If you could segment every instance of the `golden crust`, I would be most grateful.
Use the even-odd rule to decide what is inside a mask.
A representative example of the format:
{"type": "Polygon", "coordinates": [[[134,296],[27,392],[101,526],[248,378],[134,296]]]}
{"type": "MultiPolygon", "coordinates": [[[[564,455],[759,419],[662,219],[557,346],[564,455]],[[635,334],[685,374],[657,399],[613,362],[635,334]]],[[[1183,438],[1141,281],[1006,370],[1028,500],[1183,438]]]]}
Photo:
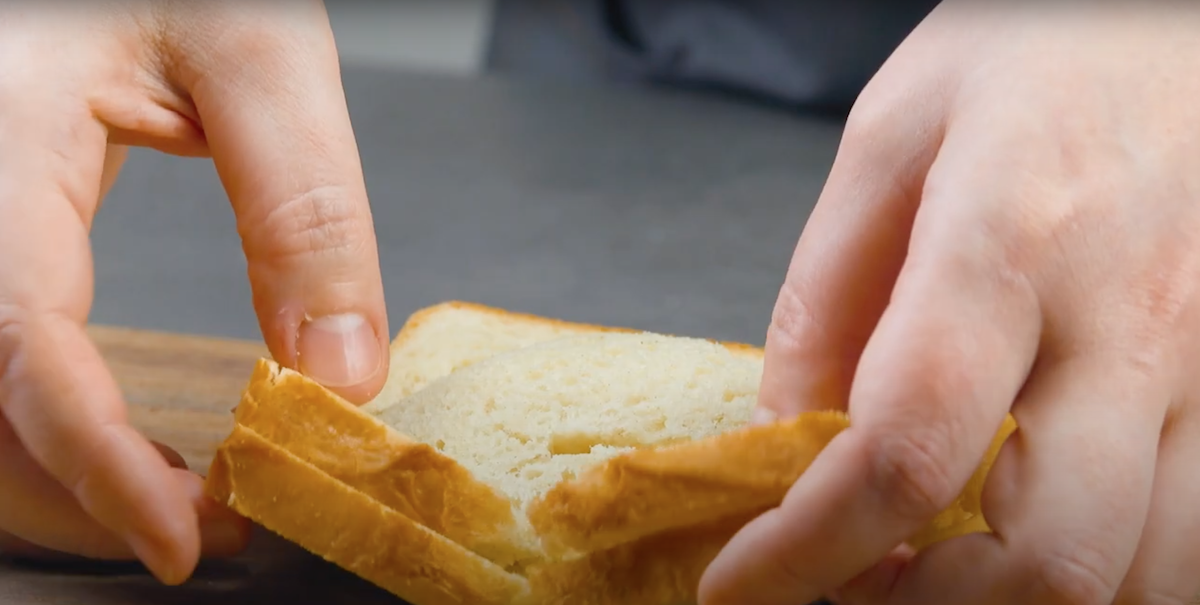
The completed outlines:
{"type": "Polygon", "coordinates": [[[470,603],[505,605],[529,602],[529,584],[524,578],[511,574],[324,473],[243,426],[238,425],[218,450],[206,482],[207,494],[269,530],[408,601],[422,605],[460,605],[470,603]]]}
{"type": "Polygon", "coordinates": [[[666,605],[695,602],[700,578],[708,566],[738,530],[763,511],[666,532],[575,559],[549,562],[529,569],[528,576],[536,602],[542,605],[666,605]]]}
{"type": "Polygon", "coordinates": [[[467,469],[427,444],[411,440],[317,384],[270,361],[260,360],[235,414],[236,421],[327,474],[451,540],[504,566],[535,554],[533,544],[521,549],[521,536],[509,498],[474,478],[467,469]]]}
{"type": "MultiPolygon", "coordinates": [[[[510,501],[435,449],[407,438],[305,378],[265,360],[259,364],[237,414],[239,426],[222,447],[209,477],[210,491],[222,499],[234,493],[236,510],[286,537],[418,605],[452,602],[511,603],[524,599],[525,581],[477,555],[508,565],[515,544],[521,543],[510,501]]],[[[551,557],[526,568],[535,603],[659,605],[694,600],[696,584],[705,567],[742,524],[777,503],[830,440],[850,424],[840,412],[815,412],[792,419],[687,443],[633,450],[555,487],[529,507],[529,519],[551,557]]],[[[987,470],[1015,425],[1010,416],[962,496],[911,541],[917,547],[964,533],[989,530],[981,515],[979,500],[987,470]]],[[[635,330],[573,323],[454,301],[415,312],[395,339],[392,350],[403,346],[408,335],[441,308],[457,307],[533,323],[555,323],[578,332],[635,330]]],[[[737,353],[760,357],[763,349],[738,343],[720,343],[737,353]]]]}
{"type": "Polygon", "coordinates": [[[508,310],[467,301],[447,301],[417,310],[408,318],[392,343],[391,348],[395,350],[403,347],[411,336],[433,316],[448,309],[470,310],[476,313],[498,317],[508,321],[553,326],[568,330],[580,332],[637,332],[633,329],[574,322],[508,310]]]}
{"type": "MultiPolygon", "coordinates": [[[[477,313],[501,318],[509,321],[555,327],[579,333],[611,332],[624,333],[637,333],[645,331],[633,328],[608,326],[570,321],[524,313],[465,301],[445,301],[419,310],[410,315],[392,342],[391,351],[401,349],[423,324],[427,323],[432,316],[448,308],[470,310],[477,313]]],[[[710,342],[723,346],[734,353],[760,358],[764,355],[764,349],[750,344],[712,339],[706,339],[710,342]]]]}
{"type": "MultiPolygon", "coordinates": [[[[834,437],[849,426],[849,417],[840,411],[809,412],[787,420],[676,445],[635,450],[613,458],[557,486],[530,504],[528,515],[549,556],[559,557],[604,550],[664,531],[693,526],[777,504],[834,437]]],[[[979,466],[957,499],[908,541],[916,549],[960,534],[990,531],[983,517],[981,497],[987,474],[1004,442],[1017,427],[1011,415],[1006,417],[979,466]]]]}
{"type": "Polygon", "coordinates": [[[677,445],[639,449],[619,455],[571,480],[560,484],[530,504],[528,515],[545,548],[553,557],[604,550],[658,532],[724,518],[777,503],[832,438],[849,425],[848,417],[839,412],[815,412],[776,424],[753,427],[677,445]]]}

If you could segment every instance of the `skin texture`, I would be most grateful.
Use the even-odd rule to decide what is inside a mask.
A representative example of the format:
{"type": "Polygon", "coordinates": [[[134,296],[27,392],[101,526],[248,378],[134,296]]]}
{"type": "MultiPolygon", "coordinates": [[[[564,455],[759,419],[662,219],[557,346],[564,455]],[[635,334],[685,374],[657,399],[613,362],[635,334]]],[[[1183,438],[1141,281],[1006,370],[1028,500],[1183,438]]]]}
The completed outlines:
{"type": "MultiPolygon", "coordinates": [[[[830,180],[795,252],[769,331],[760,409],[767,418],[814,408],[848,408],[852,421],[778,507],[745,526],[706,572],[699,591],[703,605],[803,603],[829,593],[844,603],[997,604],[1180,604],[1200,589],[1200,476],[1190,467],[1200,456],[1200,416],[1197,412],[1200,312],[1200,148],[1200,14],[1185,3],[996,3],[947,1],[917,30],[874,79],[854,109],[830,180]],[[1010,409],[1020,426],[990,474],[983,507],[996,534],[959,537],[914,555],[902,542],[957,494],[1010,409]]],[[[385,375],[387,327],[371,220],[326,18],[315,2],[9,3],[0,7],[0,275],[0,517],[0,548],[37,556],[139,557],[165,583],[181,582],[201,556],[233,553],[245,544],[245,523],[199,496],[199,482],[168,449],[148,442],[127,425],[120,394],[83,330],[93,287],[87,230],[130,145],[213,158],[237,216],[263,334],[275,358],[362,402],[379,389],[385,375]]]]}
{"type": "Polygon", "coordinates": [[[759,407],[765,419],[815,408],[848,408],[853,425],[834,440],[780,506],[747,525],[709,567],[700,587],[702,605],[785,605],[831,595],[844,604],[1184,604],[1200,591],[1200,424],[1197,415],[1200,309],[1200,46],[1200,10],[1184,3],[1010,3],[948,2],[941,5],[880,70],[855,107],[829,181],[795,251],[770,327],[759,407]],[[914,556],[902,542],[961,489],[1005,413],[1011,411],[1021,428],[1005,446],[985,486],[984,512],[997,533],[956,538],[914,556]]]}
{"type": "Polygon", "coordinates": [[[246,522],[201,496],[201,478],[185,470],[170,448],[153,445],[128,425],[121,394],[83,328],[91,302],[93,273],[87,231],[131,144],[171,153],[212,158],[235,211],[262,333],[276,361],[303,371],[355,402],[364,402],[380,389],[386,376],[387,321],[370,211],[340,81],[336,53],[323,6],[316,2],[127,2],[7,3],[0,7],[0,186],[0,368],[0,548],[8,555],[138,558],[165,584],[185,581],[202,555],[219,556],[240,551],[249,536],[246,522]]]}

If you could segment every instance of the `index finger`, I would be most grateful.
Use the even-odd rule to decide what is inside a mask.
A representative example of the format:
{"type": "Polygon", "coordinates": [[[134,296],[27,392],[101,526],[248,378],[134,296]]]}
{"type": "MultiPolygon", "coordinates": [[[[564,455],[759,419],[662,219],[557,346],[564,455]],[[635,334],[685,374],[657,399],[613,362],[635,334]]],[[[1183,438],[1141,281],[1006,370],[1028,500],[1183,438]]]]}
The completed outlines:
{"type": "MultiPolygon", "coordinates": [[[[950,162],[940,159],[931,170],[914,226],[914,238],[890,301],[856,368],[849,399],[850,427],[832,441],[791,490],[780,507],[749,524],[716,559],[705,578],[706,605],[733,603],[773,605],[816,599],[871,568],[917,532],[957,497],[985,456],[1025,380],[1037,352],[1042,327],[1036,293],[1012,266],[1004,247],[1015,233],[980,234],[981,226],[1014,226],[1009,222],[976,214],[1006,207],[988,199],[967,199],[957,180],[949,184],[939,176],[950,162]]],[[[953,166],[954,179],[969,178],[969,167],[953,166]]]]}
{"type": "Polygon", "coordinates": [[[299,370],[358,404],[367,401],[381,389],[387,373],[389,334],[375,233],[360,161],[342,88],[337,53],[326,16],[319,1],[283,3],[230,3],[215,11],[209,3],[181,9],[167,25],[168,34],[177,41],[176,78],[190,91],[218,172],[229,195],[243,240],[256,311],[269,349],[278,362],[299,370]]]}
{"type": "MultiPolygon", "coordinates": [[[[168,464],[154,447],[128,424],[120,391],[83,329],[91,299],[92,276],[87,228],[100,189],[107,134],[82,104],[73,106],[65,95],[41,99],[10,99],[0,120],[4,144],[0,146],[0,298],[0,411],[11,425],[13,436],[4,438],[10,447],[14,438],[34,460],[68,490],[85,512],[129,545],[159,578],[170,584],[184,579],[198,560],[200,544],[197,514],[186,494],[177,487],[168,464]]],[[[6,517],[32,497],[30,485],[5,482],[4,509],[6,517]]],[[[11,454],[0,461],[8,471],[21,462],[11,454]]],[[[25,523],[29,520],[4,518],[3,522],[25,523]]],[[[6,528],[49,531],[61,528],[6,528]]]]}

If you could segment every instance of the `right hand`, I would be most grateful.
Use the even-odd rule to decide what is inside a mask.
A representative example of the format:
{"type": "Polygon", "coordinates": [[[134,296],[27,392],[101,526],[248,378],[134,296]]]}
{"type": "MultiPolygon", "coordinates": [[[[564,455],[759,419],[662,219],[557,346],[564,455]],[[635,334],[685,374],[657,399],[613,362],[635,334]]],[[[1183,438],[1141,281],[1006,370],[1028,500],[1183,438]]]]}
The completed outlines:
{"type": "Polygon", "coordinates": [[[140,145],[179,155],[211,156],[231,201],[248,264],[255,308],[269,351],[279,363],[302,372],[354,402],[363,403],[380,390],[387,374],[388,328],[372,222],[356,146],[342,92],[337,54],[321,3],[159,2],[129,0],[90,4],[8,3],[0,7],[0,549],[21,554],[54,553],[104,559],[139,558],[163,583],[178,584],[190,576],[200,557],[236,553],[247,544],[248,523],[201,494],[202,479],[184,468],[177,454],[146,439],[130,426],[119,389],[84,329],[92,297],[93,272],[89,247],[89,227],[124,158],[126,145],[140,145]]]}

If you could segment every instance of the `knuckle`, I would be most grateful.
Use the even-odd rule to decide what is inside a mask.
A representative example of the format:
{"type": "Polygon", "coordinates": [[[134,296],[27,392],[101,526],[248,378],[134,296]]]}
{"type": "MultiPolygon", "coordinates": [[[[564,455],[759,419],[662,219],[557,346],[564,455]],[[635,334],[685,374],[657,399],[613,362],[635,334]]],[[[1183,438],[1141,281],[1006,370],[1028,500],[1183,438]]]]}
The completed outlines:
{"type": "Polygon", "coordinates": [[[818,330],[821,323],[816,321],[815,312],[798,287],[792,284],[786,284],[781,290],[772,314],[768,332],[768,336],[776,346],[781,346],[788,350],[801,349],[807,340],[811,339],[813,330],[818,330]]]}
{"type": "Polygon", "coordinates": [[[221,34],[217,36],[207,53],[211,65],[234,81],[247,79],[264,70],[286,73],[294,71],[299,67],[297,58],[305,55],[304,40],[297,36],[291,28],[282,28],[256,20],[234,19],[221,34]]]}
{"type": "Polygon", "coordinates": [[[973,411],[963,408],[962,403],[982,400],[978,377],[969,364],[962,363],[962,352],[955,339],[945,337],[932,328],[923,346],[907,355],[899,356],[889,361],[888,376],[871,382],[870,393],[859,392],[858,397],[876,398],[872,405],[884,413],[883,420],[873,424],[863,436],[870,481],[875,491],[887,499],[887,508],[905,522],[924,522],[949,506],[960,493],[975,465],[966,465],[962,459],[966,441],[971,433],[966,424],[973,419],[973,411]]]}
{"type": "Polygon", "coordinates": [[[314,255],[357,255],[367,246],[371,235],[364,211],[342,187],[328,186],[312,189],[268,209],[258,217],[250,217],[241,230],[249,258],[254,261],[278,262],[285,263],[297,258],[309,258],[314,255]]]}
{"type": "Polygon", "coordinates": [[[235,9],[233,2],[217,10],[198,10],[180,5],[160,10],[150,31],[177,68],[183,67],[190,77],[210,82],[213,74],[219,74],[219,87],[225,82],[261,79],[262,73],[284,73],[311,68],[304,59],[313,56],[314,51],[336,57],[336,48],[328,30],[324,11],[314,10],[313,3],[277,3],[254,6],[249,3],[240,3],[235,9]]]}
{"type": "MultiPolygon", "coordinates": [[[[888,187],[898,197],[897,201],[907,214],[915,212],[921,200],[920,191],[923,179],[915,177],[926,174],[921,165],[932,161],[926,151],[937,147],[928,145],[912,146],[912,136],[896,126],[907,121],[896,119],[903,106],[890,100],[873,99],[856,103],[847,116],[831,174],[831,181],[847,181],[860,188],[865,183],[874,183],[876,187],[888,187]]],[[[871,196],[850,196],[837,203],[865,203],[871,196]]]]}
{"type": "Polygon", "coordinates": [[[902,93],[887,92],[877,88],[861,95],[848,113],[843,127],[842,150],[851,151],[861,164],[874,170],[881,166],[913,159],[911,148],[911,133],[905,132],[899,125],[911,123],[910,116],[906,116],[911,104],[903,97],[902,93]]]}
{"type": "Polygon", "coordinates": [[[950,504],[960,491],[952,480],[948,467],[950,447],[942,431],[910,431],[906,430],[880,435],[868,442],[868,459],[872,482],[887,501],[888,509],[904,521],[923,521],[935,515],[950,504]]]}
{"type": "Polygon", "coordinates": [[[849,143],[866,143],[879,138],[881,133],[891,130],[890,124],[894,123],[895,111],[891,103],[864,99],[860,98],[852,107],[844,123],[843,140],[849,143]]]}
{"type": "Polygon", "coordinates": [[[268,60],[283,57],[296,42],[286,34],[287,30],[283,28],[270,27],[256,20],[240,20],[230,25],[222,39],[222,48],[229,58],[238,57],[252,57],[262,60],[268,60]]]}
{"type": "Polygon", "coordinates": [[[1038,559],[1035,582],[1046,597],[1041,601],[1056,605],[1105,605],[1111,602],[1118,587],[1102,571],[1111,567],[1111,559],[1099,549],[1086,545],[1072,544],[1070,548],[1052,550],[1038,559]]]}
{"type": "Polygon", "coordinates": [[[157,6],[158,11],[152,23],[155,27],[149,30],[165,40],[165,44],[183,39],[195,45],[195,30],[202,30],[206,35],[199,38],[205,45],[198,48],[206,54],[214,54],[219,58],[231,60],[237,63],[255,63],[266,55],[281,54],[286,47],[288,28],[274,27],[255,10],[243,11],[222,10],[203,12],[188,8],[179,11],[157,6]],[[249,56],[255,61],[244,61],[249,56]]]}
{"type": "Polygon", "coordinates": [[[1147,342],[1136,344],[1118,353],[1121,357],[1121,363],[1132,378],[1142,383],[1152,382],[1162,376],[1164,366],[1167,368],[1170,342],[1167,335],[1156,336],[1143,335],[1147,342]],[[1160,342],[1151,342],[1158,339],[1160,342]]]}

